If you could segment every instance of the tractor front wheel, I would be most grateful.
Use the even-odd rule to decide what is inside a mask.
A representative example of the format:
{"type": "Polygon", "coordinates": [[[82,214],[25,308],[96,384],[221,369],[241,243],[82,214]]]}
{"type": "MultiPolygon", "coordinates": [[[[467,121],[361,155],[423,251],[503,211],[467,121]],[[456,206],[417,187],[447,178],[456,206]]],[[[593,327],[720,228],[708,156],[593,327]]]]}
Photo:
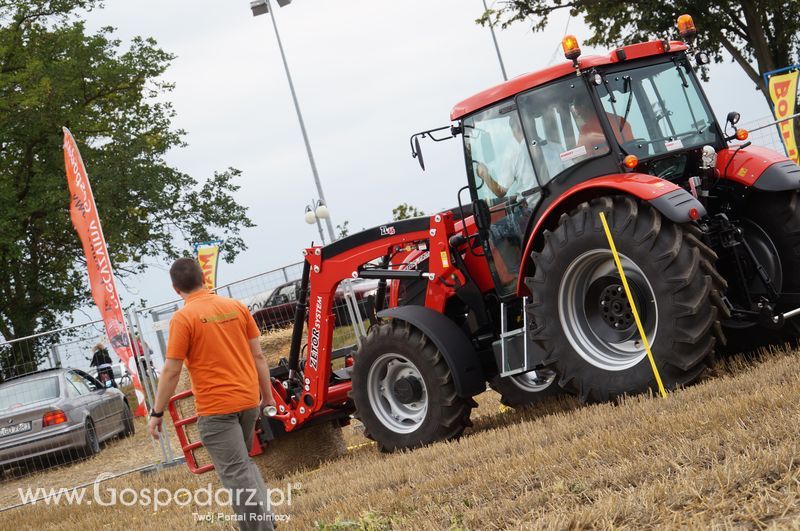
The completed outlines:
{"type": "Polygon", "coordinates": [[[564,393],[557,383],[557,374],[548,368],[505,377],[498,375],[493,378],[489,384],[492,389],[501,395],[501,403],[509,407],[520,408],[532,405],[552,396],[564,393]]]}
{"type": "MultiPolygon", "coordinates": [[[[800,194],[796,191],[770,192],[756,191],[750,199],[745,210],[743,224],[745,241],[749,244],[777,291],[787,294],[800,294],[800,194]]],[[[733,353],[750,350],[770,344],[788,342],[795,343],[800,336],[800,323],[796,317],[786,322],[781,330],[765,328],[755,323],[746,323],[731,321],[724,322],[726,333],[731,339],[726,352],[733,353]]],[[[769,296],[750,259],[746,257],[745,281],[752,296],[769,296]]],[[[776,311],[780,313],[794,309],[800,304],[796,296],[786,295],[777,301],[776,311]]]]}
{"type": "Polygon", "coordinates": [[[402,321],[396,319],[371,328],[354,358],[351,397],[356,408],[355,416],[364,424],[366,436],[376,441],[383,452],[417,447],[437,441],[458,437],[469,424],[469,415],[474,402],[458,396],[449,366],[434,344],[419,330],[402,321]]]}
{"type": "Polygon", "coordinates": [[[533,337],[547,352],[545,364],[559,375],[559,385],[588,402],[605,401],[626,394],[635,394],[656,388],[656,381],[599,217],[600,212],[605,212],[631,292],[663,383],[669,389],[694,382],[704,370],[718,340],[724,340],[718,315],[723,307],[720,295],[726,283],[714,268],[715,253],[701,242],[692,227],[673,224],[652,207],[625,196],[599,198],[581,205],[568,215],[563,214],[555,230],[545,232],[543,249],[533,255],[535,275],[525,280],[532,294],[529,310],[535,325],[533,337]]]}

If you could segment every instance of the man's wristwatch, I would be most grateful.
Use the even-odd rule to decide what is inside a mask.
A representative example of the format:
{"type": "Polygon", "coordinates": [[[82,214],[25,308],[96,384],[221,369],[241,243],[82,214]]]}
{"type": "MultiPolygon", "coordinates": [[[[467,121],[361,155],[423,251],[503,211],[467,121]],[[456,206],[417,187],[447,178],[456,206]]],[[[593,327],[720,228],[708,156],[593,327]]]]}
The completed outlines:
{"type": "Polygon", "coordinates": [[[149,412],[150,417],[160,418],[163,417],[164,413],[163,411],[161,412],[157,412],[153,409],[151,409],[150,414],[149,412]]]}

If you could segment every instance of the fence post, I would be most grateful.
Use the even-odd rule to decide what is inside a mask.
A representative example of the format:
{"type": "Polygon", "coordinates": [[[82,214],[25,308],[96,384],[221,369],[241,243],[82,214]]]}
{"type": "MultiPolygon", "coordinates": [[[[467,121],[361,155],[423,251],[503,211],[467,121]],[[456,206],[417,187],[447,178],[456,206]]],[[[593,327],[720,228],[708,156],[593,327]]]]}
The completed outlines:
{"type": "MultiPolygon", "coordinates": [[[[148,379],[152,390],[153,402],[154,404],[157,388],[155,380],[154,365],[151,358],[149,349],[145,347],[144,336],[138,313],[134,310],[131,311],[135,320],[135,325],[139,332],[142,354],[145,361],[145,372],[149,372],[152,366],[153,370],[153,374],[148,374],[148,379]]],[[[174,460],[168,435],[166,423],[162,423],[162,434],[165,435],[160,438],[163,454],[164,452],[165,463],[170,463],[174,460]]]]}
{"type": "MultiPolygon", "coordinates": [[[[143,352],[140,352],[136,338],[137,331],[139,330],[136,325],[138,319],[134,321],[135,312],[130,308],[127,313],[127,322],[128,330],[126,330],[131,344],[131,349],[134,355],[136,371],[143,388],[145,395],[146,408],[149,410],[154,405],[155,392],[152,387],[151,377],[148,374],[148,366],[143,371],[140,362],[140,358],[145,360],[145,364],[148,364],[143,352]]],[[[163,436],[159,438],[159,444],[162,455],[162,463],[166,463],[171,461],[167,461],[167,452],[164,445],[164,440],[166,438],[166,431],[163,436]]],[[[161,429],[164,430],[166,425],[164,424],[161,429]]],[[[142,337],[140,333],[138,337],[142,337]]]]}
{"type": "Polygon", "coordinates": [[[58,345],[53,345],[51,348],[52,362],[52,366],[56,368],[60,368],[62,366],[60,357],[58,349],[58,345]]]}

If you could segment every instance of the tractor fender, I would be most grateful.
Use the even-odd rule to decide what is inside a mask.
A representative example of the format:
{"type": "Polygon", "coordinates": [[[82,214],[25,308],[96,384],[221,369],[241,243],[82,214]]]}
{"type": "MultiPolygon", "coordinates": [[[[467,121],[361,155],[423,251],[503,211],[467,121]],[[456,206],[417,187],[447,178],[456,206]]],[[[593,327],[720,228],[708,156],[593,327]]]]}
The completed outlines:
{"type": "Polygon", "coordinates": [[[676,223],[685,223],[704,217],[707,212],[704,206],[691,194],[681,187],[669,181],[651,175],[638,173],[624,173],[607,175],[591,179],[575,185],[552,202],[538,219],[528,236],[526,247],[523,254],[517,286],[517,295],[522,296],[528,295],[527,288],[524,282],[526,272],[530,268],[531,256],[536,242],[545,229],[556,225],[560,216],[582,202],[608,194],[626,194],[647,202],[667,218],[676,223]]]}
{"type": "Polygon", "coordinates": [[[717,172],[724,179],[759,190],[774,192],[800,189],[800,167],[783,154],[763,147],[755,146],[750,146],[741,149],[733,148],[722,149],[718,154],[717,161],[717,172]]]}
{"type": "Polygon", "coordinates": [[[409,305],[384,310],[378,313],[378,317],[398,319],[406,322],[418,329],[431,340],[444,357],[452,373],[455,387],[459,396],[469,398],[486,390],[486,381],[478,355],[470,340],[458,326],[445,315],[423,306],[409,305]]]}
{"type": "Polygon", "coordinates": [[[770,166],[758,177],[753,186],[755,189],[772,192],[787,191],[800,189],[800,167],[791,160],[776,163],[770,166]]]}

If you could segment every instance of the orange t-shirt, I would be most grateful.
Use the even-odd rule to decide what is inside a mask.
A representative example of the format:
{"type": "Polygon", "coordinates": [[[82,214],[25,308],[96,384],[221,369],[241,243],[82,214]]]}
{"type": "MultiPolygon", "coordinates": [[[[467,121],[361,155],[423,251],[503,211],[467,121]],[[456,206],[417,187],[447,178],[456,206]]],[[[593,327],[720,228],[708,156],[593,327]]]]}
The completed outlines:
{"type": "Polygon", "coordinates": [[[260,401],[258,376],[248,340],[260,336],[258,327],[244,305],[237,301],[213,294],[206,288],[188,295],[184,307],[174,314],[170,323],[168,344],[166,357],[184,361],[191,378],[197,413],[202,416],[233,413],[258,406],[260,401]]]}

